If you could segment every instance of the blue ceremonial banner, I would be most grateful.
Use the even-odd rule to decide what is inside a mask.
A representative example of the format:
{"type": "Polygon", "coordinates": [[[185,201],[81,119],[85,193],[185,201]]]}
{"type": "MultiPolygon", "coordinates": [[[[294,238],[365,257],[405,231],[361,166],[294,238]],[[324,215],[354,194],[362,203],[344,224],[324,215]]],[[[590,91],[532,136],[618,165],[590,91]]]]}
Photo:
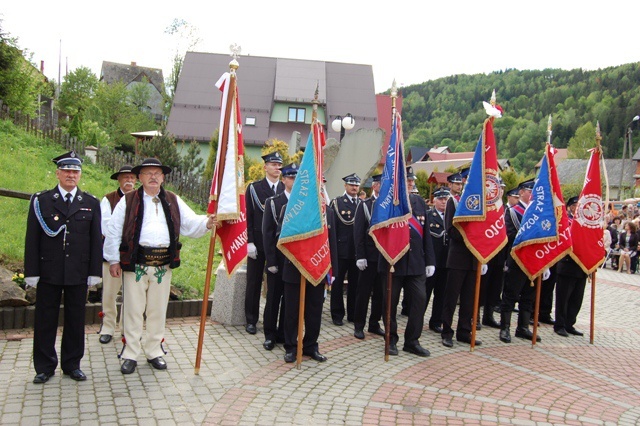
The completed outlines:
{"type": "Polygon", "coordinates": [[[483,142],[482,134],[478,141],[465,186],[456,209],[455,218],[466,218],[473,219],[484,218],[485,214],[485,195],[484,156],[485,146],[483,142]]]}
{"type": "Polygon", "coordinates": [[[541,163],[541,166],[532,191],[530,204],[526,210],[521,221],[519,230],[514,240],[513,247],[515,249],[531,244],[540,243],[557,240],[559,223],[554,203],[548,155],[545,153],[541,163]]]}
{"type": "Polygon", "coordinates": [[[391,265],[395,264],[408,250],[409,246],[410,231],[408,221],[411,215],[405,168],[400,115],[396,113],[393,123],[393,127],[382,176],[379,196],[375,201],[372,213],[369,232],[380,252],[391,265]]]}

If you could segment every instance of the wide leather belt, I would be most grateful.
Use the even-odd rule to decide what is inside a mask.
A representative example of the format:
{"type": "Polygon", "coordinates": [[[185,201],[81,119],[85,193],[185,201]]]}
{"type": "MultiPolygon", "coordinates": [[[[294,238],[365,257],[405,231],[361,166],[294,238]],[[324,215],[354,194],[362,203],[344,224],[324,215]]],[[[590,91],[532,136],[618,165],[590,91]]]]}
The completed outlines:
{"type": "Polygon", "coordinates": [[[170,258],[169,247],[150,247],[140,246],[138,252],[138,259],[137,263],[144,265],[151,266],[160,266],[165,265],[170,263],[170,258]]]}

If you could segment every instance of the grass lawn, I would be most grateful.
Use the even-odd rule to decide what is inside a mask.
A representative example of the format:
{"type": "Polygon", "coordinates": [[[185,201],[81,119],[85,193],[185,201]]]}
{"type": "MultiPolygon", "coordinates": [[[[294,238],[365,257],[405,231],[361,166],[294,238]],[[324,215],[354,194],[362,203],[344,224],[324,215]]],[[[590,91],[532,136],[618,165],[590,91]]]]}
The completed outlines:
{"type": "MultiPolygon", "coordinates": [[[[21,130],[9,121],[0,120],[0,188],[31,193],[53,188],[57,183],[54,164],[50,160],[64,152],[62,146],[50,141],[37,138],[21,130]]],[[[0,197],[0,263],[13,272],[21,271],[23,266],[27,211],[29,204],[28,200],[0,197]]],[[[181,253],[182,265],[174,271],[172,283],[185,292],[184,298],[201,298],[205,280],[210,234],[198,239],[182,237],[183,248],[181,253]]],[[[110,179],[110,175],[114,172],[97,165],[84,163],[80,185],[81,189],[94,195],[99,199],[117,188],[117,182],[110,179]]],[[[199,214],[205,214],[204,210],[185,199],[187,203],[199,214]]],[[[217,267],[222,258],[216,254],[213,264],[213,269],[217,267]]],[[[212,275],[211,291],[213,291],[216,275],[212,275]]]]}

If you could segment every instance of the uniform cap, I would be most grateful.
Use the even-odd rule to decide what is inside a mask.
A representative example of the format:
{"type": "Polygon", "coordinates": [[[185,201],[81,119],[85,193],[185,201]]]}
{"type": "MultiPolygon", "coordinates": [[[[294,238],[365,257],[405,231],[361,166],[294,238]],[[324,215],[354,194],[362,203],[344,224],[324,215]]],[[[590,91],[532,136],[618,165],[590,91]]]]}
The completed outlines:
{"type": "Polygon", "coordinates": [[[534,186],[534,179],[530,179],[520,183],[518,186],[518,190],[532,190],[534,186]]]}
{"type": "Polygon", "coordinates": [[[518,197],[519,199],[519,191],[517,187],[506,192],[506,195],[509,196],[514,197],[518,197]]]}
{"type": "Polygon", "coordinates": [[[283,161],[282,157],[279,152],[276,151],[271,153],[261,156],[265,163],[269,162],[282,164],[284,162],[283,161]]]}
{"type": "Polygon", "coordinates": [[[372,182],[381,182],[382,174],[377,174],[372,176],[371,175],[372,182]]]}
{"type": "Polygon", "coordinates": [[[569,198],[566,203],[566,206],[569,207],[573,205],[578,203],[579,198],[578,196],[574,196],[574,197],[569,198]]]}
{"type": "Polygon", "coordinates": [[[65,170],[81,170],[82,160],[74,150],[73,150],[52,159],[53,163],[56,164],[58,169],[65,170]]]}
{"type": "Polygon", "coordinates": [[[442,187],[438,188],[433,192],[433,197],[436,198],[447,198],[450,196],[450,192],[448,188],[442,187]]]}
{"type": "Polygon", "coordinates": [[[282,177],[289,177],[296,176],[298,172],[298,167],[295,163],[291,163],[281,168],[281,173],[282,177]]]}
{"type": "Polygon", "coordinates": [[[407,166],[406,169],[406,177],[407,179],[411,179],[415,180],[416,179],[416,175],[414,174],[413,169],[411,166],[407,166]]]}
{"type": "Polygon", "coordinates": [[[463,179],[462,174],[458,172],[452,174],[447,177],[447,181],[451,183],[462,183],[463,179]]]}
{"type": "Polygon", "coordinates": [[[345,183],[351,185],[360,185],[361,181],[361,179],[354,173],[351,174],[342,178],[345,183]]]}

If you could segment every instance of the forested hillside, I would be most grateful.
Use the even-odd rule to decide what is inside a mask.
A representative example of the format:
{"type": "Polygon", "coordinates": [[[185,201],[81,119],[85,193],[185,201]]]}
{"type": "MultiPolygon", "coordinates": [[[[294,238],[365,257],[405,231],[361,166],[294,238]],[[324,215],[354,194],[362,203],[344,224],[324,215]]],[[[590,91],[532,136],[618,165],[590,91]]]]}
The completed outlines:
{"type": "Polygon", "coordinates": [[[640,111],[640,62],[593,71],[552,69],[520,71],[513,69],[489,74],[467,75],[456,75],[403,88],[403,124],[407,146],[449,146],[454,151],[472,151],[477,141],[486,115],[481,101],[489,101],[492,89],[496,89],[497,101],[504,109],[503,118],[496,120],[495,130],[500,158],[509,158],[517,171],[530,172],[541,157],[547,136],[547,125],[549,113],[553,119],[553,144],[559,148],[570,147],[570,155],[586,158],[585,148],[595,143],[595,124],[599,121],[603,138],[602,143],[606,158],[620,158],[627,127],[640,111]]]}

